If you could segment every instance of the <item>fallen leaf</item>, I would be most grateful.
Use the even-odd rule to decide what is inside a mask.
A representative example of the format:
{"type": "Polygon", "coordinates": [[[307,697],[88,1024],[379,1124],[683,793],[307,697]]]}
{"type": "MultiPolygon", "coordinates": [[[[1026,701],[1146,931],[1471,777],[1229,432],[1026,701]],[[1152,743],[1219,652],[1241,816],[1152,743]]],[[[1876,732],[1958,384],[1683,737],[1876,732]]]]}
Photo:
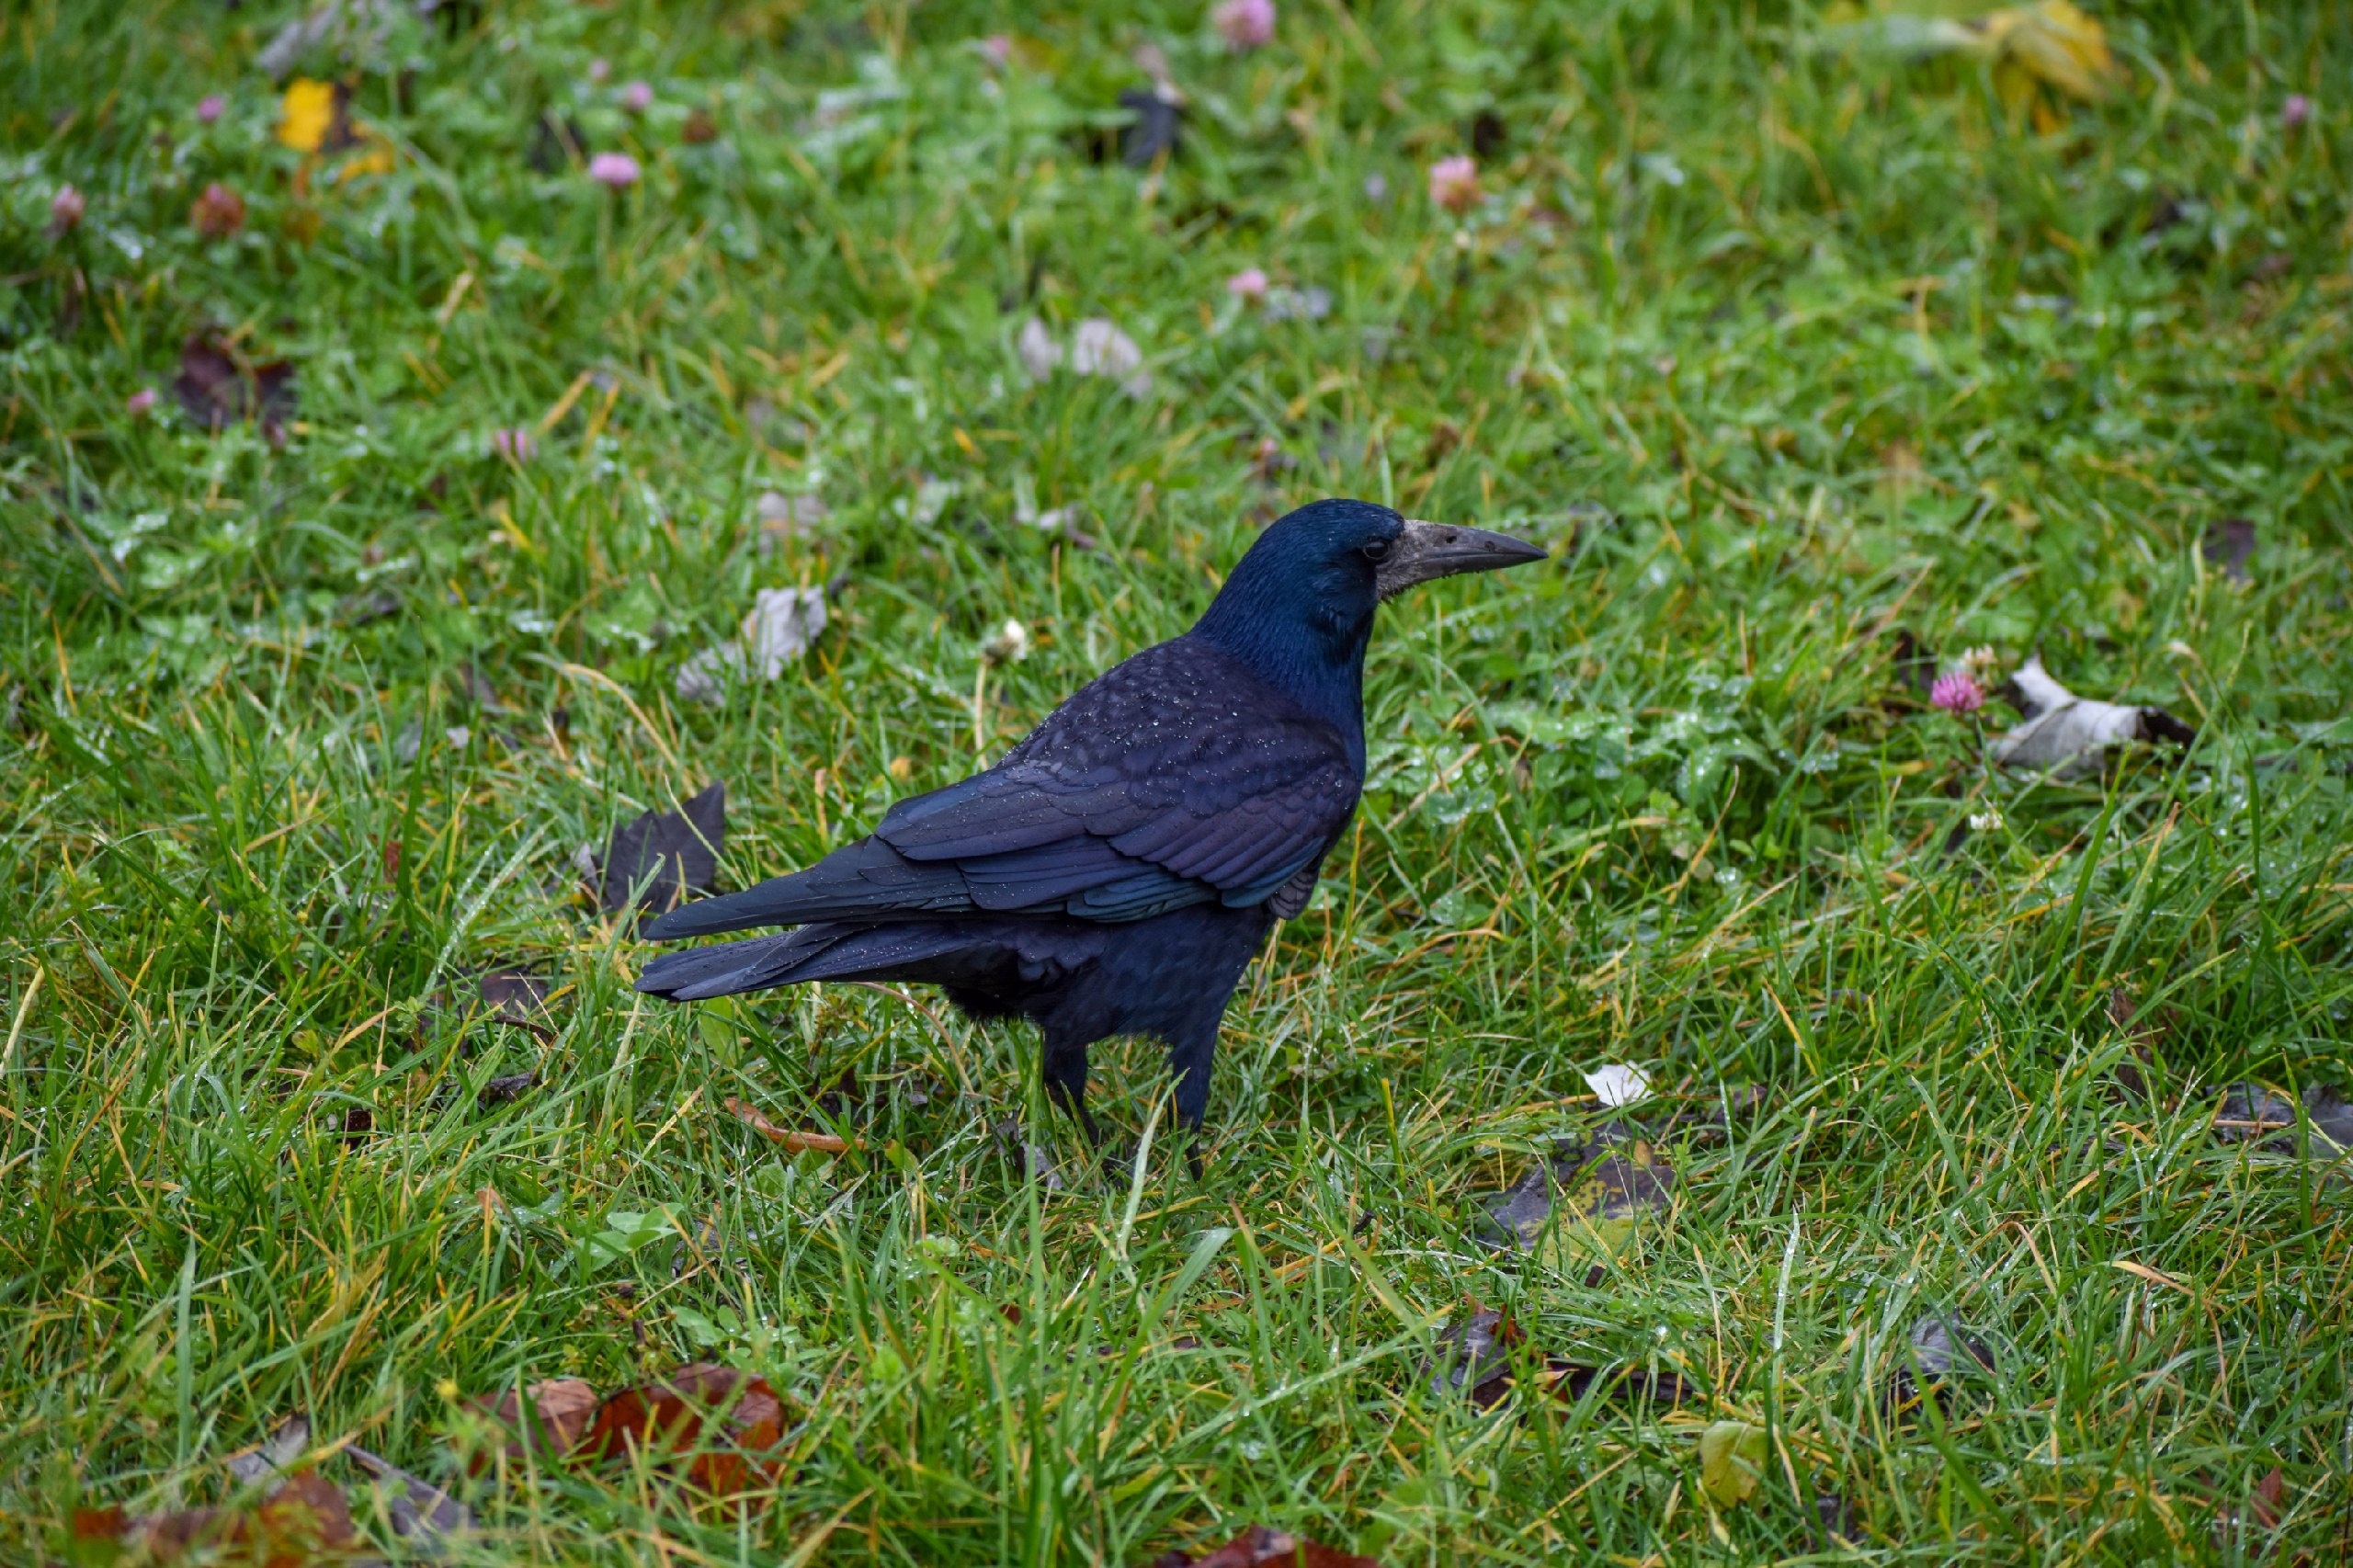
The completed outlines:
{"type": "Polygon", "coordinates": [[[753,610],[745,618],[735,641],[697,653],[676,675],[674,687],[681,699],[702,702],[719,701],[726,679],[746,677],[767,683],[776,680],[788,664],[799,660],[824,631],[828,619],[824,591],[819,587],[759,589],[753,610]]]}
{"type": "Polygon", "coordinates": [[[2243,1083],[2230,1086],[2217,1109],[2212,1123],[2216,1137],[2228,1143],[2256,1139],[2268,1139],[2273,1134],[2296,1128],[2298,1119],[2295,1102],[2261,1085],[2243,1083]]]}
{"type": "Polygon", "coordinates": [[[1026,320],[1017,335],[1016,348],[1025,371],[1032,381],[1042,381],[1049,379],[1063,360],[1063,350],[1040,318],[1031,316],[1026,320]]]}
{"type": "Polygon", "coordinates": [[[2232,582],[2243,585],[2251,580],[2248,566],[2256,547],[2256,534],[2255,523],[2246,517],[2230,517],[2220,520],[2207,529],[2200,541],[2200,554],[2208,567],[2221,570],[2232,582]]]}
{"type": "Polygon", "coordinates": [[[1996,1363],[1988,1345],[1941,1312],[1930,1312],[1915,1321],[1909,1335],[1907,1363],[1897,1369],[1889,1385],[1889,1403],[1899,1412],[1914,1405],[1925,1392],[1938,1393],[1953,1380],[1957,1366],[1971,1371],[1991,1370],[1996,1363]]]}
{"type": "Polygon", "coordinates": [[[1163,157],[1175,155],[1180,142],[1181,108],[1172,89],[1162,84],[1150,88],[1131,88],[1120,93],[1118,102],[1132,118],[1120,138],[1122,161],[1133,168],[1149,168],[1163,157]]]}
{"type": "Polygon", "coordinates": [[[1996,765],[2051,773],[2063,778],[2097,769],[2107,748],[2142,741],[2165,741],[2187,746],[2197,733],[2159,707],[2120,705],[2077,697],[2052,677],[2035,654],[2017,672],[2004,694],[2026,717],[2018,726],[1993,742],[1988,752],[1996,765]]]}
{"type": "Polygon", "coordinates": [[[675,906],[688,891],[708,889],[716,874],[716,857],[725,839],[724,781],[716,781],[684,803],[681,812],[646,812],[613,831],[601,868],[600,905],[607,914],[632,907],[657,914],[675,906]]]}
{"type": "Polygon", "coordinates": [[[374,1487],[394,1536],[428,1546],[473,1528],[472,1511],[439,1489],[356,1445],[347,1445],[343,1452],[378,1484],[374,1487]]]}
{"type": "Polygon", "coordinates": [[[1334,301],[1330,290],[1320,287],[1296,288],[1285,285],[1266,290],[1263,301],[1263,317],[1269,322],[1297,320],[1313,322],[1324,320],[1331,312],[1334,301]]]}
{"type": "Polygon", "coordinates": [[[1472,1403],[1482,1409],[1490,1408],[1503,1398],[1511,1385],[1510,1354],[1526,1337],[1506,1312],[1472,1304],[1472,1308],[1440,1335],[1431,1361],[1424,1369],[1424,1379],[1435,1394],[1467,1392],[1472,1403]]]}
{"type": "Polygon", "coordinates": [[[1764,1426],[1735,1419],[1724,1419],[1709,1425],[1700,1437],[1701,1490],[1719,1508],[1737,1507],[1757,1490],[1768,1459],[1768,1434],[1764,1426]]]}
{"type": "Polygon", "coordinates": [[[536,1072],[524,1072],[493,1077],[484,1084],[477,1095],[478,1107],[489,1108],[514,1101],[537,1085],[536,1072]]]}
{"type": "Polygon", "coordinates": [[[1253,1525],[1222,1546],[1197,1559],[1175,1549],[1154,1560],[1153,1568],[1381,1568],[1375,1559],[1339,1551],[1263,1525],[1253,1525]]]}
{"type": "Polygon", "coordinates": [[[666,1459],[688,1449],[686,1475],[698,1487],[718,1495],[740,1494],[756,1477],[772,1480],[774,1462],[765,1457],[783,1440],[783,1403],[765,1379],[712,1362],[682,1365],[666,1379],[618,1392],[605,1401],[581,1446],[582,1455],[601,1460],[642,1448],[666,1459]]]}
{"type": "Polygon", "coordinates": [[[1809,1528],[1811,1550],[1823,1551],[1855,1541],[1859,1539],[1854,1524],[1854,1507],[1851,1500],[1841,1493],[1820,1493],[1815,1496],[1815,1514],[1819,1526],[1818,1531],[1809,1528]]]}
{"type": "Polygon", "coordinates": [[[1574,1403],[1597,1386],[1603,1390],[1606,1397],[1622,1403],[1676,1405],[1690,1402],[1695,1392],[1681,1374],[1627,1366],[1596,1366],[1558,1358],[1547,1358],[1543,1375],[1550,1392],[1562,1402],[1574,1403]]]}
{"type": "Polygon", "coordinates": [[[202,1507],[140,1517],[128,1517],[119,1508],[76,1511],[72,1528],[76,1541],[113,1541],[151,1562],[172,1562],[202,1552],[208,1560],[254,1563],[265,1568],[297,1568],[324,1556],[344,1556],[359,1540],[342,1490],[310,1470],[284,1473],[266,1465],[257,1473],[278,1478],[261,1502],[253,1507],[202,1507]]]}
{"type": "Polygon", "coordinates": [[[1640,1069],[1625,1063],[1611,1063],[1581,1074],[1602,1106],[1611,1108],[1630,1106],[1648,1096],[1650,1091],[1647,1077],[1640,1069]]]}
{"type": "MultiPolygon", "coordinates": [[[[2298,1104],[2285,1096],[2257,1085],[2243,1083],[2230,1086],[2218,1108],[2212,1124],[2217,1137],[2227,1143],[2258,1139],[2266,1151],[2293,1155],[2298,1153],[2298,1104]]],[[[2310,1084],[2302,1094],[2303,1119],[2315,1137],[2310,1155],[2325,1160],[2334,1159],[2353,1149],[2353,1105],[2333,1087],[2310,1084]]]]}
{"type": "Polygon", "coordinates": [[[1074,332],[1069,353],[1069,366],[1075,374],[1118,381],[1130,397],[1141,397],[1149,392],[1154,382],[1150,371],[1142,369],[1143,356],[1135,342],[1109,319],[1097,317],[1082,321],[1074,332]]]}
{"type": "MultiPolygon", "coordinates": [[[[469,1402],[472,1408],[498,1424],[510,1436],[501,1451],[510,1465],[520,1466],[529,1458],[543,1465],[564,1462],[575,1453],[597,1416],[601,1401],[593,1387],[583,1380],[566,1378],[541,1381],[519,1392],[510,1386],[494,1401],[477,1397],[469,1402]]],[[[468,1474],[479,1475],[491,1467],[495,1455],[478,1451],[468,1459],[468,1474]]]]}
{"type": "Polygon", "coordinates": [[[756,1108],[739,1098],[730,1096],[723,1103],[728,1112],[763,1137],[794,1153],[811,1151],[840,1154],[850,1147],[848,1141],[831,1133],[791,1131],[774,1126],[756,1108]]]}
{"type": "Polygon", "coordinates": [[[273,446],[283,443],[285,422],[295,410],[294,368],[283,359],[256,365],[242,358],[224,340],[193,333],[182,344],[179,369],[171,386],[182,408],[193,422],[213,432],[258,415],[263,435],[273,446]]]}
{"type": "Polygon", "coordinates": [[[549,989],[547,982],[517,969],[497,969],[484,972],[478,983],[482,1003],[492,1017],[509,1022],[535,1023],[545,1014],[549,989]]]}
{"type": "Polygon", "coordinates": [[[2039,0],[2033,4],[2006,6],[1966,20],[1919,12],[1891,10],[1828,28],[1824,36],[1835,43],[1863,43],[1914,57],[1958,52],[1974,57],[1989,64],[1997,94],[2014,108],[2033,111],[2039,130],[2050,131],[2059,123],[2040,100],[2043,87],[2084,102],[2103,100],[2120,76],[2099,23],[2065,0],[2039,0]]]}
{"type": "Polygon", "coordinates": [[[1063,1190],[1065,1183],[1048,1149],[1026,1138],[1020,1120],[1008,1117],[994,1124],[992,1131],[1006,1152],[1021,1160],[1026,1176],[1037,1181],[1043,1191],[1052,1192],[1063,1190]]]}
{"type": "Polygon", "coordinates": [[[261,1443],[230,1455],[223,1462],[233,1476],[244,1485],[259,1485],[293,1464],[309,1449],[312,1428],[307,1415],[299,1414],[287,1419],[261,1443]]]}
{"type": "Polygon", "coordinates": [[[1608,1152],[1611,1143],[1563,1144],[1555,1158],[1532,1169],[1510,1188],[1488,1201],[1485,1222],[1494,1244],[1543,1255],[1555,1267],[1597,1251],[1615,1256],[1624,1247],[1643,1217],[1664,1212],[1671,1206],[1675,1183],[1674,1172],[1639,1138],[1623,1143],[1624,1153],[1608,1152]]]}

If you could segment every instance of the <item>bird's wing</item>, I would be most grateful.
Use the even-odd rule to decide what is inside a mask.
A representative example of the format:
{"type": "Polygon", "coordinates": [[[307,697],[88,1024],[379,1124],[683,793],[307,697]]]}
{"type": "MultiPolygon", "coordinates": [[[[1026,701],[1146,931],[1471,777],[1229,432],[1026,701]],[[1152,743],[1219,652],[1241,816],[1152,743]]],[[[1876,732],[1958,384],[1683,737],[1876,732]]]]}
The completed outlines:
{"type": "Polygon", "coordinates": [[[1139,654],[1076,693],[992,770],[895,805],[870,836],[802,871],[675,910],[645,932],[657,940],[785,924],[989,914],[1060,914],[1119,923],[1215,901],[1240,907],[1263,903],[1302,877],[1308,879],[1355,809],[1359,774],[1337,730],[1300,711],[1225,655],[1179,639],[1139,654]]]}
{"type": "Polygon", "coordinates": [[[1257,904],[1323,856],[1355,810],[1360,781],[1347,747],[1335,727],[1301,711],[1226,655],[1184,638],[1132,658],[1074,696],[994,769],[892,808],[874,835],[912,862],[960,864],[969,875],[1000,867],[1018,881],[1037,871],[1074,914],[1131,919],[1130,907],[1178,896],[1182,883],[1199,891],[1182,901],[1257,904]]]}

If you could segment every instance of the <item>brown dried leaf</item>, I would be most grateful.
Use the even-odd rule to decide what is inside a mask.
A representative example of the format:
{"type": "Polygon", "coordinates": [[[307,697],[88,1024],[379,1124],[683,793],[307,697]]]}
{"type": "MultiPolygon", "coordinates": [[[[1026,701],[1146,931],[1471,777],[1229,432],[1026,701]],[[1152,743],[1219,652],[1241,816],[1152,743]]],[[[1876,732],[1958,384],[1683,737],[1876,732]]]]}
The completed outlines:
{"type": "Polygon", "coordinates": [[[397,1537],[427,1544],[473,1528],[473,1517],[467,1507],[424,1480],[354,1444],[343,1451],[377,1483],[392,1529],[397,1537]]]}
{"type": "Polygon", "coordinates": [[[715,1363],[694,1363],[680,1367],[665,1380],[619,1391],[605,1401],[580,1448],[585,1458],[608,1459],[642,1447],[665,1457],[688,1449],[686,1476],[695,1485],[716,1495],[740,1494],[756,1479],[772,1482],[776,1466],[766,1456],[783,1440],[784,1407],[766,1379],[715,1363]]]}
{"type": "Polygon", "coordinates": [[[1467,1390],[1472,1402],[1482,1409],[1490,1408],[1502,1399],[1511,1385],[1510,1353],[1526,1337],[1506,1312],[1472,1303],[1472,1310],[1441,1335],[1431,1362],[1426,1366],[1424,1375],[1432,1392],[1440,1394],[1467,1390]]]}
{"type": "Polygon", "coordinates": [[[284,440],[285,424],[296,409],[293,367],[282,360],[253,365],[226,340],[193,333],[185,339],[180,354],[180,369],[171,386],[188,419],[213,432],[257,415],[265,438],[276,446],[284,440]]]}
{"type": "Polygon", "coordinates": [[[675,907],[687,891],[709,888],[716,874],[716,855],[724,845],[725,824],[724,781],[715,781],[676,812],[645,812],[613,831],[602,866],[600,903],[606,913],[618,913],[631,906],[657,913],[675,907]]]}
{"type": "MultiPolygon", "coordinates": [[[[512,1435],[502,1451],[510,1464],[521,1465],[529,1454],[541,1464],[559,1463],[574,1456],[597,1414],[600,1397],[585,1381],[567,1378],[541,1381],[520,1392],[509,1387],[494,1401],[477,1397],[470,1402],[473,1408],[494,1420],[512,1435]]],[[[468,1474],[477,1476],[491,1466],[493,1455],[479,1451],[469,1460],[468,1474]]]]}
{"type": "Polygon", "coordinates": [[[740,1098],[729,1097],[724,1102],[725,1108],[745,1125],[767,1139],[782,1146],[790,1153],[814,1151],[830,1153],[842,1153],[851,1146],[848,1141],[834,1134],[783,1130],[773,1124],[757,1109],[740,1098]]]}

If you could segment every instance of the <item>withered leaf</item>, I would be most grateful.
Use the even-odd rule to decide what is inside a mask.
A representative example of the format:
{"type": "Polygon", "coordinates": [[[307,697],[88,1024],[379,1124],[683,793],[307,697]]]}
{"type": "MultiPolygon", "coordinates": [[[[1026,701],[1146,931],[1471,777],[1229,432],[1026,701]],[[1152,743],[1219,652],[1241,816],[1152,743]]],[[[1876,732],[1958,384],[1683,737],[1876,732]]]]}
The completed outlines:
{"type": "Polygon", "coordinates": [[[1544,1375],[1552,1394],[1566,1403],[1575,1403],[1597,1386],[1605,1397],[1620,1403],[1678,1405],[1690,1402],[1694,1394],[1687,1380],[1672,1370],[1661,1371],[1629,1366],[1595,1366],[1557,1358],[1547,1358],[1544,1375]]]}
{"type": "Polygon", "coordinates": [[[725,839],[724,781],[716,781],[684,804],[681,812],[647,812],[613,831],[603,863],[600,903],[607,914],[631,908],[658,913],[673,908],[688,891],[708,889],[716,875],[716,857],[725,839]]]}
{"type": "Polygon", "coordinates": [[[537,1085],[537,1074],[534,1071],[495,1076],[485,1083],[477,1094],[477,1105],[484,1109],[515,1101],[537,1085]]]}
{"type": "Polygon", "coordinates": [[[1425,1367],[1425,1378],[1433,1392],[1442,1394],[1467,1390],[1473,1403],[1484,1410],[1502,1400],[1511,1383],[1510,1353],[1525,1337],[1506,1312],[1472,1304],[1472,1309],[1440,1336],[1431,1361],[1425,1367]]]}
{"type": "MultiPolygon", "coordinates": [[[[519,1392],[510,1386],[494,1401],[477,1397],[469,1402],[474,1409],[499,1424],[511,1436],[502,1450],[509,1464],[519,1465],[529,1457],[542,1465],[564,1461],[575,1452],[596,1416],[600,1401],[594,1388],[583,1380],[567,1378],[540,1381],[519,1392]]],[[[468,1461],[468,1474],[479,1475],[494,1462],[492,1454],[478,1451],[468,1461]]]]}
{"type": "Polygon", "coordinates": [[[1915,1405],[1925,1392],[1938,1395],[1954,1380],[1956,1372],[1990,1371],[1995,1365],[1995,1354],[1984,1340],[1962,1327],[1943,1312],[1931,1312],[1916,1320],[1910,1332],[1906,1362],[1894,1372],[1887,1394],[1891,1407],[1900,1412],[1915,1405]]]}
{"type": "Polygon", "coordinates": [[[701,1489],[721,1496],[742,1493],[757,1478],[773,1479],[774,1462],[765,1457],[783,1440],[784,1404],[765,1379],[716,1363],[694,1363],[680,1367],[666,1379],[616,1392],[600,1406],[580,1449],[584,1456],[604,1460],[639,1448],[666,1456],[686,1452],[688,1479],[701,1489]]]}
{"type": "Polygon", "coordinates": [[[1169,95],[1156,88],[1131,88],[1120,94],[1119,106],[1132,117],[1120,137],[1121,161],[1133,168],[1148,168],[1165,155],[1173,155],[1180,145],[1181,108],[1169,95]]]}
{"type": "Polygon", "coordinates": [[[536,1023],[545,1012],[549,983],[520,970],[501,968],[483,972],[478,984],[482,1003],[490,1016],[507,1022],[536,1023]]]}
{"type": "Polygon", "coordinates": [[[2196,732],[2160,707],[2117,704],[2080,698],[2050,676],[2038,655],[2029,658],[2004,689],[2004,696],[2024,714],[2024,722],[1991,743],[1988,754],[1998,766],[2050,772],[2062,778],[2097,770],[2107,749],[2137,742],[2166,742],[2186,746],[2196,739],[2196,732]]]}
{"type": "Polygon", "coordinates": [[[2231,517],[2219,520],[2206,530],[2200,541],[2200,553],[2207,566],[2221,570],[2233,583],[2245,584],[2250,580],[2249,563],[2256,548],[2256,524],[2246,517],[2231,517]]]}
{"type": "Polygon", "coordinates": [[[283,442],[286,424],[296,407],[295,370],[283,359],[256,364],[243,358],[225,339],[192,333],[183,341],[179,370],[171,387],[190,421],[215,432],[257,415],[264,437],[275,446],[283,442]]]}
{"type": "Polygon", "coordinates": [[[473,1528],[472,1515],[465,1506],[414,1474],[353,1444],[343,1451],[375,1482],[393,1534],[402,1539],[429,1544],[473,1528]]]}

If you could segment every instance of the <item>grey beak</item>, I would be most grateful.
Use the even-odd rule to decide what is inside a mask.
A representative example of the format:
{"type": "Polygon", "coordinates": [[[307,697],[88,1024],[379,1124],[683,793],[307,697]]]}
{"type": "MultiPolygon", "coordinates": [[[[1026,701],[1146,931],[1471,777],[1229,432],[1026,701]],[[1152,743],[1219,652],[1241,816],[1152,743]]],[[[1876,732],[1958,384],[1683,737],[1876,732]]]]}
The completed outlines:
{"type": "Polygon", "coordinates": [[[1466,527],[1408,518],[1402,532],[1376,568],[1376,590],[1383,601],[1413,585],[1448,575],[1499,569],[1547,559],[1547,551],[1510,536],[1466,527]]]}

